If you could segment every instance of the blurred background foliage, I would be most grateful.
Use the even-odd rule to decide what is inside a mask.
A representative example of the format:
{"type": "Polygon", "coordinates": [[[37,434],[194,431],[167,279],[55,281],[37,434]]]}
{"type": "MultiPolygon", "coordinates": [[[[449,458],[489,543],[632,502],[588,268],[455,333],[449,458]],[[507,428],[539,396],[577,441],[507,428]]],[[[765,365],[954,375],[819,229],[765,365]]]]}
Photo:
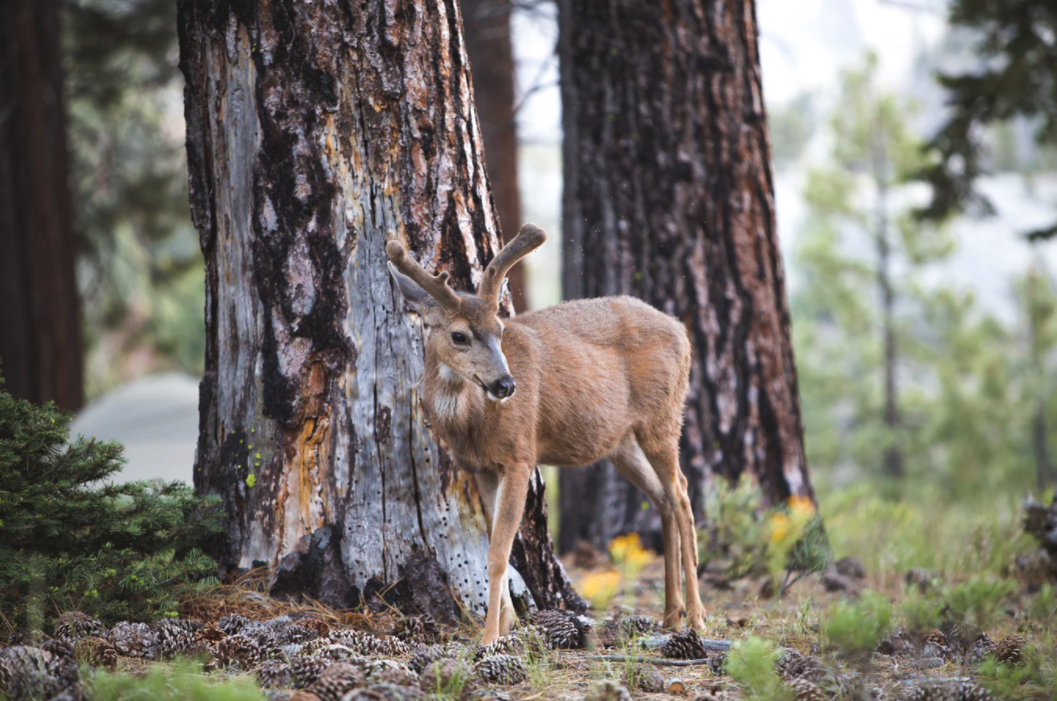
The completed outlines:
{"type": "Polygon", "coordinates": [[[69,0],[64,6],[71,182],[75,211],[75,226],[82,238],[77,269],[86,344],[86,393],[89,399],[135,376],[166,370],[177,370],[196,375],[202,373],[204,353],[204,268],[196,234],[189,215],[182,115],[182,79],[177,68],[176,5],[170,0],[69,0]]]}
{"type": "MultiPolygon", "coordinates": [[[[996,255],[1023,248],[1027,262],[1004,285],[1001,304],[949,275],[969,241],[952,222],[985,208],[976,193],[990,176],[1013,179],[1012,189],[1043,193],[1057,171],[1053,103],[1057,81],[1057,10],[1042,0],[1007,3],[958,0],[933,3],[949,20],[942,39],[913,59],[914,84],[895,86],[879,77],[884,60],[868,53],[844,71],[833,96],[806,91],[768,107],[777,182],[794,182],[805,213],[796,226],[780,228],[790,281],[790,305],[809,464],[835,555],[859,553],[872,571],[895,575],[914,565],[969,571],[1007,558],[1018,531],[1018,501],[1026,492],[1054,485],[1053,427],[1057,425],[1057,400],[1050,399],[1057,369],[1057,290],[1049,264],[1051,242],[1019,235],[1047,228],[1005,226],[1016,235],[991,240],[996,255]]],[[[137,376],[168,369],[200,375],[204,350],[204,279],[197,238],[189,219],[174,5],[170,0],[68,0],[64,8],[72,179],[78,230],[83,236],[78,268],[87,345],[86,379],[89,398],[137,376]]],[[[524,167],[521,174],[524,216],[556,230],[560,191],[541,185],[540,172],[560,173],[560,141],[552,150],[539,136],[543,128],[519,112],[524,167]],[[539,192],[554,200],[541,215],[539,192]]],[[[546,101],[547,71],[530,65],[533,82],[518,85],[520,107],[530,97],[546,101]]],[[[549,3],[532,3],[531,11],[514,9],[515,44],[527,21],[553,21],[549,3]]],[[[555,300],[557,273],[533,269],[532,300],[555,300]]],[[[542,64],[555,67],[549,43],[542,64]]]]}

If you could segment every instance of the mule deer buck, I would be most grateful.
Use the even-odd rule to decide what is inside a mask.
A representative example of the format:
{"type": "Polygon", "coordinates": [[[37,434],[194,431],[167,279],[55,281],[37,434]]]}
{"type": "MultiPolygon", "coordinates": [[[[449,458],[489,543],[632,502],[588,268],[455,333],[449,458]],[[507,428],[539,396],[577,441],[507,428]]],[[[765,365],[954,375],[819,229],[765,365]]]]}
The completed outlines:
{"type": "Polygon", "coordinates": [[[421,317],[426,329],[423,405],[433,427],[461,468],[474,473],[489,521],[488,606],[483,641],[486,645],[507,632],[516,619],[505,578],[511,547],[523,515],[530,477],[537,464],[580,467],[607,457],[626,478],[646,494],[661,515],[665,553],[665,626],[677,627],[685,613],[688,625],[702,629],[705,613],[698,592],[696,536],[685,479],[679,467],[678,451],[691,359],[691,346],[682,324],[638,300],[621,296],[574,301],[504,320],[498,317],[502,284],[510,267],[545,241],[544,231],[527,223],[487,266],[477,295],[457,293],[448,284],[447,272],[432,276],[394,240],[386,245],[390,271],[405,301],[421,317]],[[680,565],[685,578],[686,605],[680,593],[680,565]]]}

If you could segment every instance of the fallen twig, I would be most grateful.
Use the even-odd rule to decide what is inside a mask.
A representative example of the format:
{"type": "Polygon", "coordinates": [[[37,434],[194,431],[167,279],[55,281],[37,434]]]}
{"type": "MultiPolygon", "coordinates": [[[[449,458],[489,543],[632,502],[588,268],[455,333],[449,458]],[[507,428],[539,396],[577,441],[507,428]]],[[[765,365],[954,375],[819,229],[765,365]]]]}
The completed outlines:
{"type": "Polygon", "coordinates": [[[621,662],[647,663],[656,665],[665,666],[686,667],[705,664],[708,664],[708,659],[704,658],[688,660],[681,660],[630,655],[588,655],[579,657],[582,659],[621,662]]]}

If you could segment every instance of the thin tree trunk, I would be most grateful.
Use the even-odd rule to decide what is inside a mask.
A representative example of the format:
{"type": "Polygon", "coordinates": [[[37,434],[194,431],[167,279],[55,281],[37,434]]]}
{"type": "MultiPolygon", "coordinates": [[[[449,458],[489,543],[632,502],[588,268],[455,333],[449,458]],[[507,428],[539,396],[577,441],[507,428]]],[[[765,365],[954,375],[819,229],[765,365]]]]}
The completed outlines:
{"type": "MultiPolygon", "coordinates": [[[[792,494],[813,496],[804,455],[800,411],[781,259],[776,238],[770,148],[763,101],[754,6],[751,0],[723,3],[713,0],[665,0],[658,6],[626,0],[560,0],[559,6],[565,181],[563,220],[565,239],[563,281],[565,298],[629,293],[684,321],[696,350],[680,456],[696,512],[702,514],[704,485],[716,474],[734,480],[746,473],[757,481],[768,503],[782,503],[792,494]]],[[[644,520],[643,496],[614,476],[611,466],[595,466],[595,476],[562,475],[562,547],[585,535],[598,543],[623,530],[639,529],[644,520]],[[599,538],[585,531],[566,533],[564,525],[586,513],[622,525],[599,538]],[[598,516],[610,490],[622,492],[620,514],[598,516]]]]}
{"type": "MultiPolygon", "coordinates": [[[[178,4],[182,71],[185,75],[191,205],[207,267],[207,355],[201,397],[195,483],[199,492],[221,494],[230,512],[227,530],[213,549],[224,567],[275,566],[273,593],[307,594],[336,606],[355,606],[385,591],[387,600],[442,617],[455,617],[457,604],[483,615],[487,594],[485,521],[473,479],[455,468],[425,425],[416,387],[422,370],[421,323],[406,314],[387,272],[384,243],[399,237],[428,268],[448,270],[458,288],[471,289],[496,249],[498,223],[491,203],[456,1],[387,3],[225,3],[183,0],[178,4]]],[[[523,573],[540,607],[576,603],[560,566],[540,540],[547,534],[541,481],[534,482],[520,546],[523,561],[537,568],[523,573]]]]}
{"type": "Polygon", "coordinates": [[[57,0],[13,0],[0,4],[0,373],[5,377],[5,389],[14,396],[38,403],[54,400],[63,409],[76,410],[83,404],[83,367],[78,296],[74,268],[76,248],[69,187],[58,6],[57,0]]]}
{"type": "Polygon", "coordinates": [[[889,443],[885,448],[883,460],[883,469],[886,476],[898,479],[904,476],[903,455],[898,443],[898,434],[901,424],[898,397],[897,373],[898,353],[894,317],[895,298],[891,278],[891,260],[888,233],[888,172],[890,168],[884,142],[884,125],[878,125],[873,147],[873,176],[878,192],[876,204],[876,224],[875,239],[878,257],[877,280],[882,303],[883,381],[883,419],[889,443]]]}
{"type": "MultiPolygon", "coordinates": [[[[511,3],[507,0],[460,0],[465,27],[466,49],[473,78],[475,105],[480,122],[490,186],[502,230],[511,238],[519,231],[521,225],[520,198],[518,183],[518,157],[515,113],[515,68],[510,31],[511,3]]],[[[516,310],[521,313],[529,307],[524,264],[519,262],[508,274],[510,292],[516,310]]]]}

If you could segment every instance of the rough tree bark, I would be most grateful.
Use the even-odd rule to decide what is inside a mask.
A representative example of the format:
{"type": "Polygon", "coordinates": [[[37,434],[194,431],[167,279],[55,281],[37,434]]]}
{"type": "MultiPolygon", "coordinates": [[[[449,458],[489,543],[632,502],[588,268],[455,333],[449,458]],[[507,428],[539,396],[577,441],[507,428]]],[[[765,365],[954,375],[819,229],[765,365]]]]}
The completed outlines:
{"type": "Polygon", "coordinates": [[[40,404],[50,400],[66,410],[76,410],[83,404],[83,367],[78,296],[74,268],[76,248],[69,187],[58,9],[57,0],[14,0],[0,4],[0,364],[8,393],[40,404]]]}
{"type": "MultiPolygon", "coordinates": [[[[502,230],[510,238],[516,235],[521,225],[520,197],[518,185],[518,158],[515,113],[515,68],[510,30],[510,15],[512,4],[507,0],[461,0],[462,15],[464,20],[466,48],[473,78],[475,105],[480,122],[490,185],[502,230]]],[[[517,312],[525,311],[529,305],[523,261],[514,266],[508,274],[510,293],[517,312]]]]}
{"type": "MultiPolygon", "coordinates": [[[[799,402],[782,265],[776,236],[770,146],[762,93],[755,12],[753,1],[664,0],[658,6],[627,0],[559,0],[564,139],[564,297],[571,298],[630,293],[683,320],[696,350],[680,455],[696,513],[701,514],[703,487],[715,474],[734,480],[745,472],[758,482],[768,503],[782,503],[792,494],[813,496],[805,461],[799,402]]],[[[562,471],[561,546],[566,549],[582,538],[601,544],[620,532],[645,529],[656,534],[642,496],[616,475],[611,465],[598,465],[583,471],[562,471]]]]}
{"type": "MultiPolygon", "coordinates": [[[[456,0],[354,3],[179,1],[180,65],[186,79],[186,119],[192,217],[200,234],[207,270],[207,355],[200,402],[200,434],[194,477],[199,492],[221,494],[231,514],[225,532],[213,552],[228,569],[276,565],[272,591],[295,595],[304,592],[335,606],[356,606],[389,588],[385,598],[444,618],[456,615],[456,604],[483,614],[487,593],[485,525],[473,478],[456,470],[425,425],[416,387],[422,368],[421,325],[407,314],[389,279],[384,248],[387,238],[400,238],[428,268],[449,270],[458,288],[471,289],[496,249],[498,226],[487,182],[456,0]]],[[[541,480],[536,480],[514,560],[540,607],[577,603],[547,538],[541,480]]]]}

